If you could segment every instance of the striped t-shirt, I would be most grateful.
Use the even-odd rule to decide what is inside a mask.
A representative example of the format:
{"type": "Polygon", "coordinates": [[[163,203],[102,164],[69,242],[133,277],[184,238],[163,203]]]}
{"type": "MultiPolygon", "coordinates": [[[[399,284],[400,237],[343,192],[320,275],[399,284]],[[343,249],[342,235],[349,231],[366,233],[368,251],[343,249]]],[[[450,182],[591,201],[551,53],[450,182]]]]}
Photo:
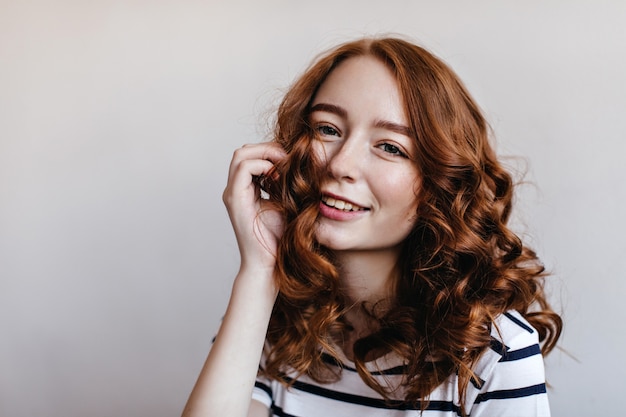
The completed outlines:
{"type": "MultiPolygon", "coordinates": [[[[473,370],[483,383],[469,384],[466,395],[466,411],[471,417],[542,416],[550,415],[545,383],[544,365],[538,342],[538,334],[519,313],[512,311],[500,316],[493,327],[491,349],[486,350],[473,370]]],[[[338,381],[326,384],[320,384],[305,376],[298,378],[291,388],[287,389],[278,382],[261,377],[257,378],[252,398],[264,404],[272,411],[271,416],[285,417],[382,416],[391,417],[420,416],[420,406],[413,407],[401,401],[386,401],[362,381],[354,368],[354,364],[344,357],[341,362],[343,370],[338,381]]],[[[424,417],[461,416],[457,375],[452,375],[431,393],[428,406],[423,413],[424,417]]],[[[387,381],[396,387],[402,378],[403,363],[400,359],[388,355],[366,365],[380,382],[387,381]]]]}

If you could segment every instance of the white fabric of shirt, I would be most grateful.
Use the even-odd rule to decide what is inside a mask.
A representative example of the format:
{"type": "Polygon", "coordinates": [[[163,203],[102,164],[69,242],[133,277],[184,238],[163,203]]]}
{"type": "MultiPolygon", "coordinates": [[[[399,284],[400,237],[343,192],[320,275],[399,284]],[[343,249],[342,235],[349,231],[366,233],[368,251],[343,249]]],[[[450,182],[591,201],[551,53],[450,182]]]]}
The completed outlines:
{"type": "MultiPolygon", "coordinates": [[[[480,388],[470,383],[466,396],[466,412],[472,417],[505,417],[509,416],[550,417],[550,412],[546,390],[543,358],[539,349],[537,332],[518,312],[512,311],[499,316],[492,327],[493,346],[484,352],[473,370],[484,382],[480,388]]],[[[404,417],[408,416],[441,417],[460,416],[458,384],[458,376],[452,375],[431,393],[429,406],[421,415],[419,407],[413,408],[399,402],[386,403],[379,394],[365,384],[354,369],[354,364],[344,357],[342,357],[343,370],[338,381],[327,384],[320,384],[305,376],[298,378],[294,386],[288,389],[276,381],[261,377],[257,381],[252,398],[266,405],[271,411],[271,416],[284,417],[331,417],[335,416],[358,417],[404,417]]],[[[402,361],[398,358],[388,355],[366,365],[371,371],[401,369],[402,361]]],[[[385,380],[396,386],[403,376],[392,371],[387,374],[374,376],[381,381],[385,380]]]]}

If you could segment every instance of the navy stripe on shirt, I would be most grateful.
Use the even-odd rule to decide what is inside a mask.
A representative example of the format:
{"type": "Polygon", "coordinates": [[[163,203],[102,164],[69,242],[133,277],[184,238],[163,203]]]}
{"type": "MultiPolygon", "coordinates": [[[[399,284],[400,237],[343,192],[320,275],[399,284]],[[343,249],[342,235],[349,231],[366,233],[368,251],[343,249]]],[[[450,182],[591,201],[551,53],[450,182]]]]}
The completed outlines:
{"type": "Polygon", "coordinates": [[[498,340],[492,337],[490,341],[490,348],[495,352],[501,355],[505,355],[506,353],[510,348],[507,346],[503,344],[498,340]]]}
{"type": "MultiPolygon", "coordinates": [[[[309,384],[298,380],[294,381],[288,377],[284,377],[287,383],[293,383],[293,388],[305,392],[333,400],[365,406],[373,408],[400,410],[420,410],[420,402],[413,404],[400,400],[386,400],[345,393],[332,390],[315,385],[309,384]]],[[[451,401],[441,401],[431,400],[425,410],[450,411],[454,411],[460,416],[460,408],[451,401]]]]}
{"type": "Polygon", "coordinates": [[[530,333],[534,333],[534,330],[526,324],[521,321],[510,313],[508,312],[504,313],[504,315],[516,324],[530,333]]]}
{"type": "Polygon", "coordinates": [[[273,401],[273,393],[271,387],[258,381],[255,382],[255,387],[256,387],[266,392],[273,401]]]}
{"type": "Polygon", "coordinates": [[[535,344],[518,350],[505,352],[499,362],[503,362],[514,361],[527,358],[533,356],[541,354],[541,350],[538,344],[535,344]]]}
{"type": "Polygon", "coordinates": [[[545,383],[535,385],[521,388],[505,390],[500,390],[483,393],[478,395],[473,404],[476,404],[490,400],[495,399],[506,399],[519,398],[546,393],[546,387],[545,383]]]}

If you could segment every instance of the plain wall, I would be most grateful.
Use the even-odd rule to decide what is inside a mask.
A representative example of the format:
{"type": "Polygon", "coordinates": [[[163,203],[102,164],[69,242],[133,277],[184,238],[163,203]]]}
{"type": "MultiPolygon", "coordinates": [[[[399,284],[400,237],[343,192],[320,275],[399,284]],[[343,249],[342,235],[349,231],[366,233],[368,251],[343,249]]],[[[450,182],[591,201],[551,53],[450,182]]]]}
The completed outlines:
{"type": "Polygon", "coordinates": [[[176,1],[86,1],[0,0],[0,417],[167,416],[179,415],[206,355],[224,309],[239,261],[236,245],[221,198],[232,151],[244,143],[262,140],[279,96],[319,51],[358,35],[394,32],[408,36],[435,52],[457,71],[486,113],[496,135],[500,154],[519,156],[512,165],[527,172],[517,200],[515,227],[536,250],[554,275],[549,280],[549,293],[566,320],[561,348],[546,360],[553,416],[614,415],[623,393],[626,356],[622,352],[626,314],[621,304],[625,293],[626,171],[626,2],[620,0],[428,1],[176,1]]]}

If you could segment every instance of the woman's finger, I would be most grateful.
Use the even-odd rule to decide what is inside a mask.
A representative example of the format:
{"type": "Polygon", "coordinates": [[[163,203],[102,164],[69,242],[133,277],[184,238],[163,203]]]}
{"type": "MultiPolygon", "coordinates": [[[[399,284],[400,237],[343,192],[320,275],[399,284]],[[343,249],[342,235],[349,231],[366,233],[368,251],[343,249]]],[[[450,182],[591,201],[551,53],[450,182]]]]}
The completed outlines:
{"type": "Polygon", "coordinates": [[[259,159],[250,159],[239,162],[236,168],[230,176],[228,182],[227,186],[224,192],[224,199],[226,203],[231,202],[230,199],[242,192],[247,195],[251,191],[256,190],[256,185],[254,182],[254,177],[265,175],[271,171],[274,167],[274,165],[271,161],[259,159]]]}
{"type": "Polygon", "coordinates": [[[233,175],[243,161],[255,159],[270,161],[275,164],[284,159],[287,155],[283,148],[275,142],[265,142],[263,143],[245,145],[235,150],[233,156],[229,170],[229,175],[233,175]]]}

